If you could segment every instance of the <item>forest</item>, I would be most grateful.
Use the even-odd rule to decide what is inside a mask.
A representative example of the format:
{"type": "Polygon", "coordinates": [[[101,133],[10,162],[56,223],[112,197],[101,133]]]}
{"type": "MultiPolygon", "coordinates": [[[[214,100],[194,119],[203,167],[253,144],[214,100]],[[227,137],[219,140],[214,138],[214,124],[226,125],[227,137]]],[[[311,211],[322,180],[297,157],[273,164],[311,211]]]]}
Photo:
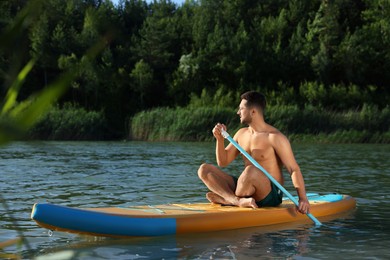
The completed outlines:
{"type": "MultiPolygon", "coordinates": [[[[180,6],[168,0],[143,1],[139,0],[122,0],[116,6],[110,0],[0,0],[0,31],[4,32],[17,22],[17,18],[29,12],[27,30],[9,47],[0,49],[0,78],[3,83],[0,93],[2,100],[24,65],[31,61],[34,63],[19,92],[18,99],[22,100],[37,91],[44,89],[62,73],[73,69],[75,75],[65,93],[28,135],[33,139],[80,140],[132,139],[151,140],[207,140],[212,125],[217,120],[236,121],[235,112],[241,93],[250,90],[259,90],[267,96],[269,121],[290,134],[332,135],[338,131],[344,136],[357,135],[354,141],[390,143],[390,0],[188,0],[180,6]],[[93,59],[85,59],[85,53],[97,43],[103,43],[102,47],[93,59]],[[177,135],[175,131],[186,132],[189,127],[199,130],[189,136],[177,135]],[[148,133],[151,128],[160,133],[148,133]]],[[[0,41],[4,47],[7,39],[3,38],[0,41]]],[[[231,129],[239,127],[235,122],[231,129]]]]}

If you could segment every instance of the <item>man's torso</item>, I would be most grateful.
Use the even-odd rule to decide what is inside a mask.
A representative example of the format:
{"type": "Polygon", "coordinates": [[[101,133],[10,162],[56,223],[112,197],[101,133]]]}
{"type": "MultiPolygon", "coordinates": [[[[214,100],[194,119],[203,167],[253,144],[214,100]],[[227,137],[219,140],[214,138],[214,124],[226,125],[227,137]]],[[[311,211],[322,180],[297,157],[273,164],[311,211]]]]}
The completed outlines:
{"type": "MultiPolygon", "coordinates": [[[[237,142],[241,145],[243,149],[247,152],[269,173],[279,182],[283,185],[283,177],[281,167],[281,163],[279,157],[278,157],[270,139],[271,137],[275,138],[277,136],[271,136],[282,134],[273,128],[269,131],[259,132],[255,132],[247,127],[246,129],[242,129],[242,131],[238,137],[237,135],[237,142]]],[[[243,156],[245,167],[252,164],[243,156]]]]}

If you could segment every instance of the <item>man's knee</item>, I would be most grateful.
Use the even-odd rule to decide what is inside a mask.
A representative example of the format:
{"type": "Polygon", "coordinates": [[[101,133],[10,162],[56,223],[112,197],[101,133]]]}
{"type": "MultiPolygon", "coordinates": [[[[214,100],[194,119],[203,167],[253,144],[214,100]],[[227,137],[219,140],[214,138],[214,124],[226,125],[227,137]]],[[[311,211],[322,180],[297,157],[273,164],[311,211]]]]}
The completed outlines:
{"type": "Polygon", "coordinates": [[[257,174],[261,173],[259,169],[256,167],[252,165],[250,165],[245,168],[240,177],[241,180],[244,181],[248,181],[250,182],[254,180],[259,178],[259,175],[257,174]]]}
{"type": "Polygon", "coordinates": [[[204,179],[205,179],[210,171],[211,165],[206,163],[201,164],[198,170],[198,177],[203,180],[204,179]]]}

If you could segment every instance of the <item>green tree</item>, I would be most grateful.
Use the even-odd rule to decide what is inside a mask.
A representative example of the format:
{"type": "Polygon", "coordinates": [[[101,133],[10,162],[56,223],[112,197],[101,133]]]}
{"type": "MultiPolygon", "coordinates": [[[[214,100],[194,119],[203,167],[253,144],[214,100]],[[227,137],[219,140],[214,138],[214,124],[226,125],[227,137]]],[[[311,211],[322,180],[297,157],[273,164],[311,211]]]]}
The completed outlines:
{"type": "Polygon", "coordinates": [[[143,105],[145,100],[145,96],[152,95],[151,89],[153,85],[153,70],[145,61],[141,59],[140,61],[135,64],[135,66],[130,75],[134,83],[136,93],[138,93],[140,97],[141,105],[142,107],[143,105]]]}
{"type": "Polygon", "coordinates": [[[143,25],[139,32],[139,36],[134,36],[132,43],[132,52],[137,60],[143,60],[150,66],[153,71],[155,85],[154,83],[152,89],[154,94],[147,100],[145,100],[145,105],[148,107],[159,105],[166,104],[168,88],[169,85],[172,80],[172,74],[177,67],[181,51],[177,29],[177,20],[175,16],[176,7],[175,4],[170,1],[154,1],[150,7],[150,15],[146,17],[143,25]]]}
{"type": "Polygon", "coordinates": [[[313,20],[309,22],[308,26],[309,28],[307,35],[308,44],[311,45],[312,62],[312,66],[319,80],[327,84],[331,83],[334,78],[335,68],[334,59],[334,55],[337,49],[341,35],[338,22],[339,10],[333,1],[323,0],[313,20]]]}
{"type": "Polygon", "coordinates": [[[387,72],[390,68],[389,58],[390,56],[390,10],[389,12],[390,5],[389,1],[381,1],[367,1],[367,9],[362,12],[363,22],[362,27],[357,28],[354,33],[350,33],[345,39],[340,49],[340,61],[348,71],[350,80],[360,85],[374,84],[382,88],[390,83],[390,78],[387,72]]]}

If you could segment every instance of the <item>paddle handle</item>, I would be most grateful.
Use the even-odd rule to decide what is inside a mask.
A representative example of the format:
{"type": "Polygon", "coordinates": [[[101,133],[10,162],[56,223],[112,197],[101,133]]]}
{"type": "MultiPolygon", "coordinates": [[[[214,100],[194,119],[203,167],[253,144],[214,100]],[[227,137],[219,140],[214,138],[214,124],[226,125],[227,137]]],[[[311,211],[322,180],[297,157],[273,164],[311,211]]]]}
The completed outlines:
{"type": "MultiPolygon", "coordinates": [[[[280,184],[278,182],[274,177],[270,174],[255,160],[231,137],[224,129],[221,129],[221,133],[224,138],[229,140],[229,142],[233,144],[252,164],[260,170],[269,178],[271,182],[277,186],[296,206],[299,206],[299,202],[280,184]]],[[[321,225],[321,221],[320,223],[311,213],[306,213],[306,214],[317,226],[321,225]]]]}

